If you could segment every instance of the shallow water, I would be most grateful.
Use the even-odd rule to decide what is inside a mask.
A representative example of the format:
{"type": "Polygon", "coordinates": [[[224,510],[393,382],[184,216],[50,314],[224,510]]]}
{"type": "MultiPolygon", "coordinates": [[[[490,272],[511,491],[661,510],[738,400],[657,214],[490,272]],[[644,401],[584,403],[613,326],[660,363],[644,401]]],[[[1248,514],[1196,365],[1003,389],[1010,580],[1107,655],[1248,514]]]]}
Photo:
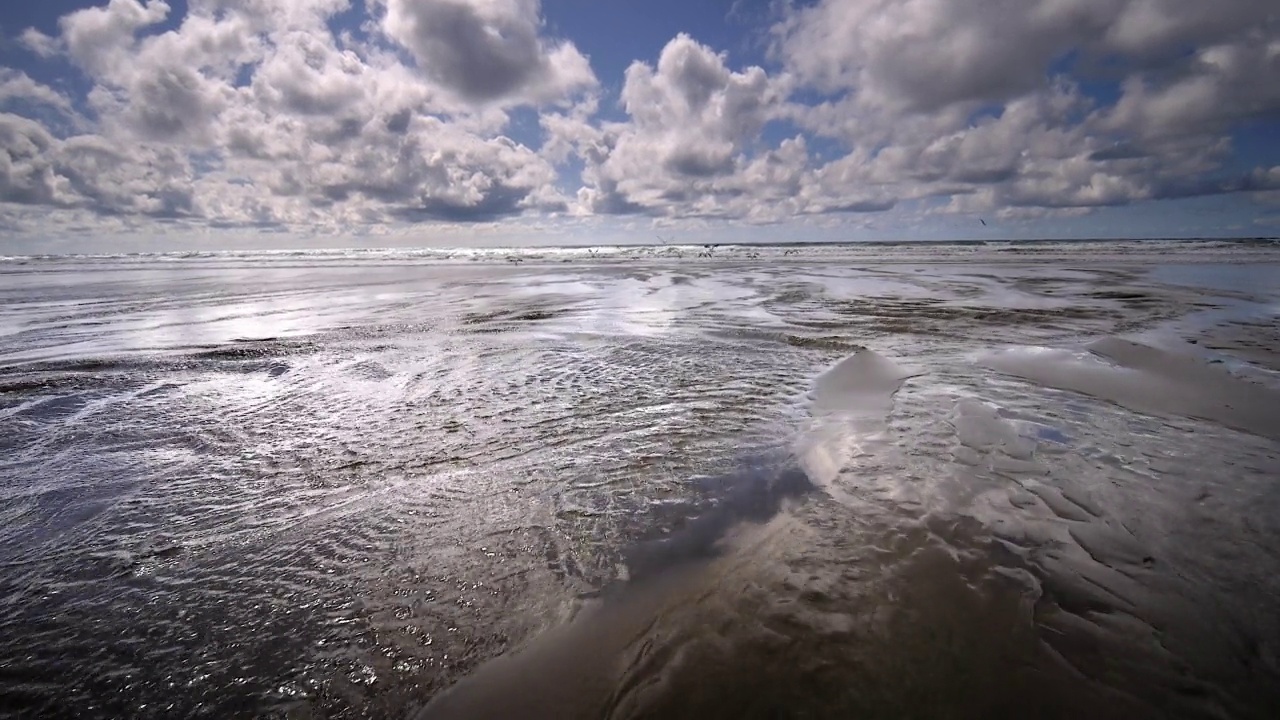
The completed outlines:
{"type": "Polygon", "coordinates": [[[758,259],[728,248],[710,259],[664,252],[531,252],[523,262],[387,253],[8,259],[0,267],[0,713],[89,717],[381,717],[518,715],[525,717],[1275,717],[1280,709],[1280,457],[1273,345],[1240,342],[1275,324],[1280,257],[1272,246],[1178,246],[1077,252],[1071,247],[890,249],[887,256],[822,248],[758,259]],[[1194,368],[1166,373],[1168,352],[1194,368]]]}

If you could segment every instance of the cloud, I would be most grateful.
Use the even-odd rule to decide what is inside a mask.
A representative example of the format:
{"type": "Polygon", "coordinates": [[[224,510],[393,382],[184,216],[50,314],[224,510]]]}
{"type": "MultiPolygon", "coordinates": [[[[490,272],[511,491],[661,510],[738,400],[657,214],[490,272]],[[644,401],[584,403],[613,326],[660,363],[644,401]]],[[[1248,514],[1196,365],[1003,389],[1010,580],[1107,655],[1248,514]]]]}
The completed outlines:
{"type": "Polygon", "coordinates": [[[15,101],[24,101],[50,107],[68,116],[75,114],[70,98],[48,86],[35,81],[24,72],[6,68],[0,68],[0,107],[15,101]]]}
{"type": "Polygon", "coordinates": [[[1228,2],[1218,10],[1169,1],[1051,0],[1003,4],[974,0],[824,0],[792,9],[772,29],[779,70],[729,70],[726,57],[682,35],[667,45],[655,66],[632,64],[620,96],[628,121],[591,127],[561,123],[554,128],[580,151],[585,167],[580,212],[740,218],[763,221],[803,214],[884,211],[902,202],[936,197],[961,199],[951,206],[986,211],[1008,208],[1085,209],[1165,198],[1250,190],[1249,182],[1214,179],[1231,154],[1229,130],[1244,119],[1275,116],[1280,104],[1265,78],[1280,73],[1280,48],[1274,17],[1248,2],[1228,2]],[[1083,91],[1070,66],[1085,75],[1105,60],[1124,66],[1119,102],[1106,106],[1083,91]],[[762,129],[774,121],[790,122],[804,132],[773,148],[761,141],[762,129]],[[843,152],[820,160],[807,150],[813,137],[834,141],[843,152]],[[820,102],[804,102],[815,90],[826,97],[820,102]],[[1188,59],[1185,44],[1204,43],[1188,59]]]}
{"type": "Polygon", "coordinates": [[[65,190],[54,172],[49,158],[50,152],[57,144],[56,140],[40,123],[12,114],[0,114],[0,200],[18,203],[55,205],[65,203],[65,190]]]}
{"type": "Polygon", "coordinates": [[[24,205],[39,205],[63,208],[82,208],[109,215],[135,214],[156,217],[176,217],[190,214],[193,204],[190,167],[184,155],[176,151],[139,148],[125,149],[98,136],[86,135],[58,139],[36,122],[11,114],[0,114],[0,201],[24,205]]]}
{"type": "MultiPolygon", "coordinates": [[[[6,158],[0,202],[93,211],[103,215],[184,218],[221,227],[291,225],[316,228],[432,220],[456,222],[489,221],[528,212],[557,212],[566,208],[549,161],[502,134],[508,115],[491,103],[463,104],[432,74],[400,62],[391,49],[333,34],[326,21],[350,7],[344,0],[230,2],[226,0],[192,1],[187,15],[174,23],[166,3],[114,0],[106,6],[77,11],[61,18],[59,36],[27,42],[67,56],[93,84],[85,100],[97,117],[91,132],[62,138],[37,121],[12,114],[0,115],[0,145],[6,158]],[[153,27],[165,20],[171,29],[153,27]]],[[[545,62],[503,89],[503,104],[559,99],[559,92],[589,87],[595,81],[588,68],[556,63],[577,52],[567,45],[549,46],[536,37],[532,47],[545,62]]],[[[0,102],[17,97],[71,110],[69,99],[19,73],[0,74],[0,102]]],[[[536,5],[523,4],[515,18],[537,29],[536,5]]]]}
{"type": "Polygon", "coordinates": [[[1028,218],[1152,200],[1238,192],[1266,202],[1277,193],[1276,169],[1241,166],[1232,136],[1240,126],[1280,118],[1280,20],[1265,2],[1228,0],[1211,5],[1190,0],[826,0],[777,6],[767,56],[746,63],[683,33],[602,84],[574,42],[551,35],[539,0],[188,0],[114,0],[64,15],[51,36],[30,28],[19,37],[34,61],[71,64],[84,82],[44,84],[41,72],[0,69],[0,222],[31,224],[35,207],[66,215],[68,228],[94,216],[124,223],[161,219],[194,225],[336,232],[420,223],[492,223],[527,215],[634,215],[642,220],[771,223],[819,214],[862,224],[889,210],[917,207],[1028,218]],[[538,139],[512,119],[536,114],[538,139]]]}
{"type": "Polygon", "coordinates": [[[76,63],[93,75],[105,75],[117,70],[124,64],[133,45],[135,33],[143,28],[162,22],[170,13],[170,6],[162,0],[149,0],[144,4],[136,0],[112,0],[104,7],[92,7],[73,12],[59,19],[61,44],[76,63]]]}
{"type": "Polygon", "coordinates": [[[815,88],[829,96],[823,103],[793,106],[795,121],[809,132],[840,142],[849,153],[818,171],[829,190],[876,187],[900,199],[951,195],[954,207],[985,211],[1002,207],[1088,208],[1200,193],[1227,192],[1247,185],[1208,179],[1230,156],[1230,131],[1242,121],[1273,117],[1280,111],[1280,93],[1265,79],[1280,72],[1280,20],[1264,3],[1235,0],[1212,6],[1180,0],[1037,0],[1009,3],[974,0],[822,0],[790,11],[772,28],[772,53],[798,86],[815,88]],[[1081,80],[1119,83],[1119,100],[1108,106],[1080,90],[1081,80]]]}
{"type": "Polygon", "coordinates": [[[765,199],[789,182],[786,175],[800,172],[805,163],[802,143],[789,145],[789,153],[754,155],[762,127],[780,112],[784,94],[782,86],[758,66],[736,72],[727,68],[725,56],[681,33],[664,47],[655,67],[636,61],[627,70],[620,100],[629,120],[603,123],[598,130],[559,122],[558,129],[567,134],[577,133],[573,140],[587,165],[583,175],[586,185],[579,193],[579,200],[585,212],[608,214],[635,213],[737,217],[748,215],[752,201],[765,199]],[[776,168],[771,177],[781,185],[752,187],[748,180],[754,175],[763,181],[767,165],[776,168]],[[789,166],[786,171],[776,172],[783,163],[789,166]]]}
{"type": "Polygon", "coordinates": [[[27,28],[18,36],[19,43],[34,54],[46,59],[54,57],[60,52],[58,41],[34,28],[27,28]]]}
{"type": "Polygon", "coordinates": [[[569,42],[551,42],[540,36],[540,5],[537,0],[385,0],[386,12],[381,25],[386,34],[411,52],[421,69],[433,80],[468,102],[550,102],[597,84],[587,59],[569,42]]]}
{"type": "Polygon", "coordinates": [[[1280,75],[1280,28],[1274,20],[1268,32],[1246,32],[1228,42],[1200,47],[1171,71],[1160,74],[1137,74],[1125,79],[1121,98],[1105,115],[1104,129],[1151,141],[1190,135],[1222,133],[1239,121],[1280,116],[1280,85],[1273,80],[1280,75]]]}
{"type": "Polygon", "coordinates": [[[1276,16],[1266,3],[1251,0],[1227,0],[1212,4],[1183,0],[1030,0],[1010,2],[983,0],[824,0],[791,13],[773,28],[774,51],[801,81],[829,91],[855,90],[868,104],[928,111],[958,102],[1008,100],[1046,85],[1051,65],[1075,53],[1082,61],[1122,59],[1132,67],[1152,67],[1176,62],[1188,46],[1207,46],[1236,40],[1259,28],[1274,31],[1276,16]]]}

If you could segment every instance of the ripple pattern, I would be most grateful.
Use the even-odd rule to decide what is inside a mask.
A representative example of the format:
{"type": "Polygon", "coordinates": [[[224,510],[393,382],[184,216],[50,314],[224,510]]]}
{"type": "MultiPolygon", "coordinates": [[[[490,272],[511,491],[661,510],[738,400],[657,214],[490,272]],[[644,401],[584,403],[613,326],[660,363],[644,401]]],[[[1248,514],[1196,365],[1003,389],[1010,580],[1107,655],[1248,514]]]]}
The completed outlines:
{"type": "Polygon", "coordinates": [[[1277,442],[1188,417],[1149,415],[989,370],[974,357],[1003,346],[1076,347],[1088,338],[1154,329],[1194,312],[1196,299],[1133,268],[1019,269],[838,267],[797,262],[540,268],[374,264],[365,275],[322,263],[231,268],[219,258],[163,272],[132,260],[108,273],[34,270],[5,295],[21,322],[0,357],[0,710],[24,717],[398,717],[467,674],[570,618],[628,576],[627,548],[675,533],[720,503],[716,482],[753,457],[786,455],[808,416],[806,394],[815,375],[865,346],[918,368],[898,393],[883,432],[847,437],[836,482],[736,538],[709,585],[657,620],[631,652],[610,707],[614,717],[766,717],[781,711],[817,716],[1068,715],[1105,708],[1117,716],[1263,717],[1280,703],[1280,628],[1270,600],[1280,597],[1277,442]]]}

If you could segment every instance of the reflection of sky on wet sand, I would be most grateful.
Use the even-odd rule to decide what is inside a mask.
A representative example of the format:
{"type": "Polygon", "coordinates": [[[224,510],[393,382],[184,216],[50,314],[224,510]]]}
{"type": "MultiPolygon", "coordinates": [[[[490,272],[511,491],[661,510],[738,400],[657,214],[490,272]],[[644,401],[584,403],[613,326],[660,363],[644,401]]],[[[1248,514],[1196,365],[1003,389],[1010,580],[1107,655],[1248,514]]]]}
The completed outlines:
{"type": "MultiPolygon", "coordinates": [[[[1272,495],[1276,447],[1266,436],[1231,429],[1232,415],[1187,408],[1203,391],[1136,411],[1079,381],[1101,377],[1123,391],[1150,374],[1166,389],[1179,380],[1128,358],[1128,366],[1087,349],[1094,338],[1141,333],[1194,315],[1205,296],[1160,283],[1137,268],[995,264],[651,263],[226,268],[215,272],[195,260],[160,272],[40,271],[3,289],[3,320],[0,474],[27,483],[0,498],[0,559],[15,624],[48,627],[47,635],[13,634],[0,644],[0,657],[50,679],[98,678],[98,697],[185,711],[270,712],[278,689],[317,715],[408,713],[447,685],[629,586],[628,558],[697,558],[679,601],[658,619],[635,614],[636,652],[666,661],[636,664],[633,687],[664,687],[675,707],[716,686],[820,716],[855,716],[835,687],[881,687],[865,714],[896,716],[886,698],[937,697],[982,717],[980,697],[1024,701],[1047,687],[1001,682],[1028,666],[1090,711],[1106,710],[1110,678],[1119,678],[1139,709],[1185,700],[1165,683],[1169,670],[1224,707],[1247,709],[1272,686],[1231,661],[1208,673],[1199,658],[1229,657],[1232,642],[1265,646],[1275,620],[1256,610],[1280,574],[1258,551],[1280,535],[1272,495]],[[118,684],[62,645],[67,637],[147,649],[130,684],[118,684]],[[773,471],[808,462],[813,488],[772,488],[773,471]],[[829,368],[845,369],[832,400],[811,391],[829,368]],[[51,582],[63,583],[57,598],[22,594],[51,582]],[[1159,626],[1164,646],[1133,642],[1159,626]],[[360,691],[333,697],[321,689],[345,683],[360,691]],[[1098,676],[1066,670],[1062,662],[1105,670],[1098,676]],[[797,689],[785,702],[769,694],[778,686],[797,689]],[[14,364],[36,358],[59,361],[39,368],[14,364]],[[738,529],[720,518],[760,518],[738,529]]],[[[572,688],[575,681],[548,662],[549,687],[572,688]]],[[[83,710],[91,700],[72,693],[66,707],[83,710]]]]}
{"type": "MultiPolygon", "coordinates": [[[[859,302],[921,300],[952,307],[1055,309],[1078,303],[1088,271],[1000,265],[976,272],[956,265],[849,268],[787,266],[738,269],[731,279],[696,269],[691,273],[663,269],[636,275],[627,267],[600,268],[586,272],[568,265],[522,269],[463,267],[376,267],[354,272],[346,268],[272,268],[259,272],[245,267],[215,274],[196,266],[193,271],[179,265],[165,271],[120,270],[107,273],[86,271],[62,278],[72,299],[25,298],[21,304],[8,303],[0,313],[0,336],[40,335],[41,343],[14,342],[6,356],[15,362],[219,344],[240,339],[302,336],[380,317],[405,322],[450,322],[446,312],[423,306],[424,299],[471,279],[494,283],[472,295],[475,310],[520,298],[571,311],[550,320],[546,329],[578,327],[579,331],[655,333],[679,331],[679,319],[709,306],[733,316],[746,313],[761,322],[778,322],[760,303],[784,288],[808,282],[820,299],[859,302]],[[1028,290],[1021,281],[1052,284],[1048,292],[1028,290]]],[[[1179,284],[1201,284],[1227,291],[1277,297],[1276,279],[1267,267],[1236,265],[1213,266],[1163,265],[1151,278],[1179,284]]],[[[20,276],[10,292],[20,292],[30,279],[20,276]]]]}
{"type": "Polygon", "coordinates": [[[1150,277],[1161,282],[1200,288],[1255,295],[1267,298],[1280,298],[1280,275],[1271,264],[1235,264],[1212,263],[1208,264],[1162,264],[1152,269],[1150,277]]]}

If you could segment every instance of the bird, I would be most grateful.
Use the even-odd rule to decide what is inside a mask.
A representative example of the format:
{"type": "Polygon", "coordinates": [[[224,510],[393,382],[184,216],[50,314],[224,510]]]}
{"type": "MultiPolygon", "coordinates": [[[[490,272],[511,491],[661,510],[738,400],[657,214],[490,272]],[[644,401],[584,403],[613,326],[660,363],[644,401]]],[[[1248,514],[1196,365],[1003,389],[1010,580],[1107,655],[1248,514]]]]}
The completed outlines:
{"type": "Polygon", "coordinates": [[[985,227],[987,224],[984,219],[980,218],[979,219],[981,224],[985,227]]]}

